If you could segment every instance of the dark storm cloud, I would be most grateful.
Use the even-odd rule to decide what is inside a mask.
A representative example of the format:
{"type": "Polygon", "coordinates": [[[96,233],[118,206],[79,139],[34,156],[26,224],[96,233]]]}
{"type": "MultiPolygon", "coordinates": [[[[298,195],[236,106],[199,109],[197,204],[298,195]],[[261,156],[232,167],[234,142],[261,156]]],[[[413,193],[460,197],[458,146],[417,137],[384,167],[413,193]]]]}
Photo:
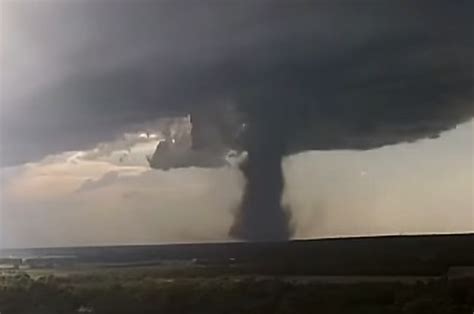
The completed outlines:
{"type": "MultiPolygon", "coordinates": [[[[428,137],[436,137],[441,132],[471,118],[473,113],[473,1],[422,1],[404,4],[385,1],[263,1],[256,3],[229,1],[87,2],[79,3],[9,3],[19,12],[27,11],[29,27],[41,36],[37,42],[50,66],[42,73],[26,73],[23,80],[56,78],[33,91],[22,90],[22,80],[1,98],[5,108],[2,117],[4,142],[10,146],[2,151],[3,164],[31,160],[52,152],[87,146],[110,137],[128,125],[168,115],[193,114],[195,126],[220,123],[203,115],[203,111],[212,112],[227,101],[231,101],[247,126],[243,132],[224,128],[223,133],[230,132],[228,146],[248,150],[249,158],[242,168],[249,181],[244,199],[244,207],[233,231],[237,236],[255,239],[286,238],[290,233],[285,212],[279,205],[283,181],[280,164],[284,155],[304,150],[367,149],[428,137]],[[46,32],[55,29],[50,37],[46,32]],[[269,225],[259,229],[255,225],[269,225]]],[[[193,131],[201,146],[212,145],[212,140],[193,131]]]]}
{"type": "MultiPolygon", "coordinates": [[[[287,107],[287,135],[293,137],[286,150],[350,148],[367,148],[430,136],[469,118],[472,113],[472,5],[469,1],[441,2],[421,2],[405,5],[376,2],[261,2],[254,4],[234,1],[180,2],[98,2],[40,3],[24,1],[2,3],[6,13],[17,17],[24,33],[31,32],[35,37],[29,47],[15,47],[31,50],[22,54],[41,52],[42,59],[36,61],[49,66],[40,73],[24,73],[20,81],[8,82],[15,70],[15,61],[2,76],[2,126],[5,143],[16,143],[2,152],[4,164],[33,160],[52,152],[88,146],[111,137],[127,125],[169,114],[201,110],[230,99],[239,105],[242,111],[253,115],[260,110],[265,118],[272,117],[272,107],[287,107]],[[47,81],[42,88],[28,91],[29,81],[47,81]],[[50,78],[59,71],[59,78],[50,78]]],[[[15,39],[12,34],[6,34],[5,46],[15,39]]],[[[11,64],[12,56],[5,55],[1,63],[11,64]]]]}

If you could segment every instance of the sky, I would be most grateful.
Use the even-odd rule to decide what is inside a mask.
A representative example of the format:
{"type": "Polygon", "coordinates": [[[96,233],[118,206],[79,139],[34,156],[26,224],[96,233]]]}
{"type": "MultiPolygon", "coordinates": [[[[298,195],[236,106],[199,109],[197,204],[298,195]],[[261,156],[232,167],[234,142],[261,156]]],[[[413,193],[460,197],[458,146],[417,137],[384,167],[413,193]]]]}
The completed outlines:
{"type": "MultiPolygon", "coordinates": [[[[164,171],[149,168],[145,156],[152,153],[156,141],[149,139],[132,146],[130,152],[119,149],[101,157],[91,151],[67,152],[49,156],[39,161],[2,169],[2,245],[11,247],[128,244],[210,241],[229,241],[228,231],[233,219],[233,212],[239,203],[245,181],[238,169],[229,165],[217,168],[183,168],[164,171]],[[127,153],[127,158],[120,163],[120,157],[127,153]]],[[[297,238],[312,238],[365,235],[470,232],[474,231],[473,196],[473,123],[469,122],[443,134],[440,138],[364,151],[305,152],[287,157],[284,161],[286,184],[283,202],[290,208],[297,238]]]]}
{"type": "MultiPolygon", "coordinates": [[[[314,2],[263,1],[253,4],[240,2],[106,1],[41,1],[5,0],[0,5],[0,103],[1,247],[18,247],[129,244],[234,240],[229,235],[250,177],[239,165],[248,157],[267,161],[281,145],[283,178],[282,207],[289,212],[289,223],[293,239],[358,235],[474,232],[473,167],[473,64],[472,3],[460,0],[454,5],[436,1],[402,5],[367,1],[357,5],[342,1],[314,2]],[[155,170],[149,164],[160,141],[155,170]]],[[[259,216],[259,225],[272,224],[259,216]]]]}

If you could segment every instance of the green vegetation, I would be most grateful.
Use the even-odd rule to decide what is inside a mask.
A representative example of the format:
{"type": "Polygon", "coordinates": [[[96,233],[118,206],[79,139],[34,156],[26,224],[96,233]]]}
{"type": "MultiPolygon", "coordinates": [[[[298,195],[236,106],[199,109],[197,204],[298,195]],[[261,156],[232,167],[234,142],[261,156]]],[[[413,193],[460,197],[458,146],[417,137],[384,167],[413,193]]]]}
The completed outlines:
{"type": "Polygon", "coordinates": [[[201,277],[178,277],[174,279],[164,278],[152,272],[116,270],[112,271],[108,270],[99,272],[81,272],[58,275],[34,276],[21,272],[4,273],[0,278],[0,313],[5,314],[36,314],[83,313],[118,314],[125,313],[142,314],[153,313],[180,314],[191,313],[195,314],[250,313],[292,314],[319,313],[369,313],[444,314],[471,314],[474,307],[474,279],[447,280],[443,279],[431,281],[427,283],[406,284],[396,283],[362,283],[352,284],[302,283],[296,284],[277,279],[262,278],[253,276],[201,277]]]}

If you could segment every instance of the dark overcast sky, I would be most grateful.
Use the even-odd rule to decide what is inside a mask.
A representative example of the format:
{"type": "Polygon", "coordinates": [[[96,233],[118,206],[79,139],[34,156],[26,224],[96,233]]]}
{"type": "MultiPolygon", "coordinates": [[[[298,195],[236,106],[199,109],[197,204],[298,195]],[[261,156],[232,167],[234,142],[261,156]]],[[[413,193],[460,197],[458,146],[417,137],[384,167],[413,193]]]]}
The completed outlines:
{"type": "Polygon", "coordinates": [[[421,1],[400,3],[391,1],[207,1],[2,1],[1,54],[1,91],[2,165],[10,165],[38,159],[48,154],[94,146],[97,142],[111,139],[131,125],[164,116],[208,109],[225,101],[234,101],[241,110],[255,116],[257,122],[283,107],[291,113],[285,131],[301,140],[288,150],[351,148],[368,148],[435,135],[472,117],[473,55],[473,18],[474,6],[472,1],[421,1]]]}

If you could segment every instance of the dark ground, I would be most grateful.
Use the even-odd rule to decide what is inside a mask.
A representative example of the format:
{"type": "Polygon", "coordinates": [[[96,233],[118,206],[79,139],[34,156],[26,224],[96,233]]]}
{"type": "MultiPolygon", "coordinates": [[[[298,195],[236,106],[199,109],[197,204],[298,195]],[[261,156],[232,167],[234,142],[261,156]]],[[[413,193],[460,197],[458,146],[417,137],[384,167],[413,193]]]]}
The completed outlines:
{"type": "Polygon", "coordinates": [[[0,256],[32,257],[43,256],[73,256],[78,264],[112,264],[116,265],[141,264],[153,264],[169,261],[186,261],[197,260],[205,264],[227,266],[232,259],[238,265],[240,273],[247,273],[295,275],[376,275],[384,276],[395,275],[441,275],[446,273],[451,266],[474,266],[474,234],[458,234],[454,235],[393,236],[308,240],[296,240],[287,242],[237,243],[174,244],[166,245],[64,248],[25,249],[15,250],[0,250],[0,256]]]}
{"type": "Polygon", "coordinates": [[[85,273],[62,277],[50,275],[32,279],[28,274],[19,272],[14,275],[1,277],[2,290],[0,292],[0,310],[2,314],[32,314],[81,313],[128,314],[153,313],[182,314],[267,313],[272,314],[339,313],[388,314],[392,313],[433,314],[471,314],[474,307],[474,279],[458,279],[454,280],[440,279],[411,284],[393,283],[368,283],[332,284],[315,282],[303,284],[286,282],[277,278],[239,277],[213,277],[203,278],[191,277],[165,280],[148,275],[129,275],[125,278],[118,272],[114,274],[110,272],[90,274],[85,273]]]}
{"type": "Polygon", "coordinates": [[[324,314],[343,313],[385,314],[396,313],[429,314],[472,314],[474,309],[474,278],[453,272],[453,268],[471,270],[474,265],[474,234],[453,235],[363,238],[298,241],[283,243],[252,243],[206,244],[91,248],[74,248],[3,250],[2,255],[20,257],[74,256],[74,265],[63,265],[58,268],[3,270],[0,279],[0,314],[113,313],[217,314],[234,313],[276,314],[291,313],[299,314],[312,313],[324,314]]]}

